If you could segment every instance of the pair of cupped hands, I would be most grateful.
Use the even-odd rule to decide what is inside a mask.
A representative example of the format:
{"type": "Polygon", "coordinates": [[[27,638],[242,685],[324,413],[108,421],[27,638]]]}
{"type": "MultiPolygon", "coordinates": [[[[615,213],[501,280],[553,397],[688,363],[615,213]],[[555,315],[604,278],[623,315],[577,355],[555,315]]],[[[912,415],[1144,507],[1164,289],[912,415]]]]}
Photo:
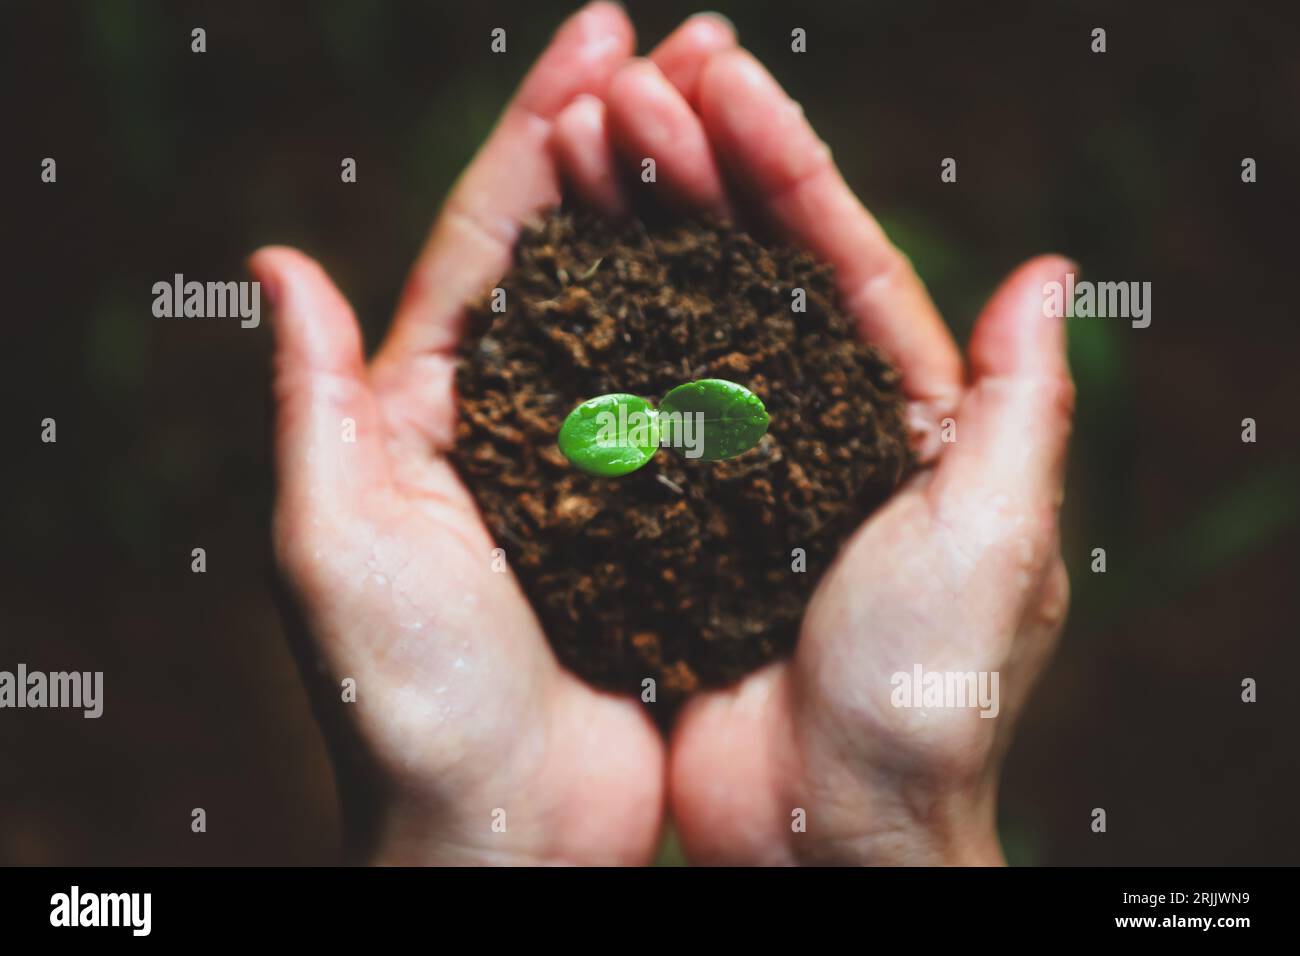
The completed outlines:
{"type": "Polygon", "coordinates": [[[852,193],[804,115],[720,17],[703,13],[687,20],[644,58],[635,57],[634,31],[621,7],[597,1],[563,24],[454,188],[413,268],[386,341],[368,363],[350,305],[316,263],[288,247],[264,247],[249,261],[274,309],[277,493],[273,544],[294,608],[296,648],[337,768],[348,858],[377,863],[641,864],[652,860],[669,813],[688,859],[703,863],[1001,863],[995,820],[998,771],[1019,712],[1059,633],[1069,598],[1057,524],[1073,395],[1060,320],[1043,317],[1043,287],[1073,267],[1058,256],[1037,257],[1016,269],[986,303],[964,360],[914,270],[852,193]],[[637,697],[599,693],[559,666],[515,577],[493,571],[493,540],[447,457],[455,432],[454,366],[467,303],[503,277],[523,221],[559,201],[563,191],[614,217],[648,200],[675,214],[716,213],[808,250],[835,267],[840,294],[864,336],[897,363],[917,434],[922,469],[855,532],[814,592],[794,654],[727,689],[699,694],[685,707],[666,743],[637,697]],[[892,707],[891,674],[924,671],[999,672],[1001,701],[994,720],[973,709],[892,707]],[[656,183],[640,181],[645,157],[656,159],[656,183]],[[355,441],[342,441],[344,420],[355,421],[355,441]],[[342,700],[350,677],[356,701],[342,700]]]}

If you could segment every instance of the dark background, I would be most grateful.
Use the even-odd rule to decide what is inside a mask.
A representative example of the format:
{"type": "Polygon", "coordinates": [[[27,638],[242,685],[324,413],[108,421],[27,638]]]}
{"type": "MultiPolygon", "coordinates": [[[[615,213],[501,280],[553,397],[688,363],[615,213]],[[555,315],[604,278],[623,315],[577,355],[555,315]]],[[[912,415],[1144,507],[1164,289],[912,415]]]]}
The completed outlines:
{"type": "MultiPolygon", "coordinates": [[[[0,711],[0,864],[323,863],[337,859],[337,811],[325,754],[269,596],[268,325],[154,319],[151,285],[178,272],[199,280],[241,279],[243,257],[269,241],[296,244],[321,260],[356,307],[373,347],[439,202],[569,5],[485,0],[475,3],[6,3],[3,15],[5,305],[0,669],[104,670],[106,713],[96,722],[69,711],[0,711]],[[489,55],[489,30],[507,28],[509,54],[489,55]],[[359,183],[339,182],[343,156],[358,159],[359,183]],[[207,548],[208,573],[190,573],[191,548],[207,548]],[[43,157],[58,160],[58,184],[39,182],[43,157]],[[190,833],[190,809],[207,809],[208,833],[190,833]],[[207,29],[208,53],[190,53],[192,27],[207,29]],[[40,443],[42,418],[57,419],[58,444],[40,443]]],[[[1293,5],[846,3],[721,2],[747,44],[803,104],[855,188],[914,262],[963,341],[981,302],[1014,264],[1041,250],[1074,255],[1089,279],[1153,282],[1153,324],[1140,331],[1115,318],[1068,321],[1080,406],[1063,525],[1076,598],[1061,649],[1024,716],[1002,783],[1003,840],[1014,863],[1300,863],[1296,586],[1300,541],[1295,218],[1300,70],[1293,5]],[[1107,808],[1109,833],[1089,832],[1091,808],[1107,808]],[[1091,548],[1107,548],[1108,573],[1089,573],[1091,548]],[[1089,52],[1092,27],[1108,29],[1108,53],[1089,52]],[[958,184],[940,183],[939,163],[957,157],[958,184]],[[1242,678],[1259,680],[1259,703],[1240,702],[1242,678]],[[808,53],[790,52],[790,29],[808,30],[808,53]],[[1240,182],[1242,157],[1258,160],[1258,183],[1240,182]],[[1242,444],[1240,421],[1258,420],[1258,443],[1242,444]]],[[[677,2],[630,3],[644,52],[694,7],[677,2]]]]}

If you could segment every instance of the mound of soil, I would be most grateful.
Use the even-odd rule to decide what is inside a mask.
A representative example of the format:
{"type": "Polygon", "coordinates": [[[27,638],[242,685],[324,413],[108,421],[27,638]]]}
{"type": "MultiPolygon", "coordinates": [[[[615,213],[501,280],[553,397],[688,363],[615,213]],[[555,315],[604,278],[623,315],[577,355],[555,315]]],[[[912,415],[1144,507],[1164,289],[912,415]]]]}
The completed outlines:
{"type": "Polygon", "coordinates": [[[728,684],[793,647],[806,601],[842,542],[905,476],[912,464],[898,375],[875,349],[858,341],[837,301],[830,268],[794,249],[769,249],[723,222],[693,221],[649,229],[639,222],[611,224],[585,213],[558,211],[525,229],[505,279],[505,311],[493,313],[491,295],[474,305],[457,375],[461,417],[454,459],[564,664],[598,687],[640,695],[644,678],[655,677],[659,702],[675,703],[698,688],[728,684]],[[772,419],[761,444],[736,458],[718,462],[693,461],[664,448],[643,469],[621,478],[595,478],[574,469],[555,446],[558,429],[574,405],[603,393],[631,392],[655,403],[675,385],[701,378],[731,379],[760,395],[772,419]],[[796,288],[806,291],[806,312],[793,311],[796,288]]]}

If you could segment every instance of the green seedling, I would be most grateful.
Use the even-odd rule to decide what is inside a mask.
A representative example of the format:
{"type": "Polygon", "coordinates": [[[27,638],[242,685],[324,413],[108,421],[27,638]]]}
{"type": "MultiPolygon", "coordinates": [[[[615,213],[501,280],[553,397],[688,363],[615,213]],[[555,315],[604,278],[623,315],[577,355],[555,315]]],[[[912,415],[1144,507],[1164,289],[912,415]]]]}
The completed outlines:
{"type": "Polygon", "coordinates": [[[568,415],[558,434],[558,447],[570,462],[582,471],[602,477],[619,477],[643,467],[662,444],[683,451],[686,458],[713,461],[734,457],[755,446],[768,429],[769,416],[760,398],[739,384],[719,379],[707,379],[676,386],[663,398],[658,409],[638,396],[624,393],[605,394],[582,403],[568,415]]]}
{"type": "Polygon", "coordinates": [[[568,415],[559,432],[558,445],[563,454],[580,470],[605,477],[616,477],[635,471],[647,463],[659,446],[660,439],[656,415],[652,406],[642,398],[630,394],[615,393],[600,396],[582,403],[568,415]]]}

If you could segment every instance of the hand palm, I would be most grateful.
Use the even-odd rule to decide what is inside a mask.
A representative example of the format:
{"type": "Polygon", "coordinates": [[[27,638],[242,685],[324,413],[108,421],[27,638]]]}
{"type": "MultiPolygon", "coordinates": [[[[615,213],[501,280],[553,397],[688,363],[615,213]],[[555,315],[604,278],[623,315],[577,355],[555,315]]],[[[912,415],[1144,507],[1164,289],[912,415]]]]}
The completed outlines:
{"type": "Polygon", "coordinates": [[[488,285],[505,269],[512,231],[533,208],[559,197],[559,178],[543,149],[546,115],[591,86],[630,53],[631,35],[620,12],[598,6],[568,26],[536,69],[496,133],[458,186],[416,266],[389,339],[368,369],[362,365],[356,319],[320,269],[292,249],[264,248],[250,263],[277,306],[278,483],[276,549],[306,623],[324,683],[317,708],[347,710],[321,716],[332,735],[345,809],[358,851],[386,861],[486,859],[607,863],[643,861],[654,849],[662,813],[663,743],[637,702],[596,692],[559,667],[514,576],[494,570],[495,548],[471,498],[446,458],[454,430],[453,353],[462,303],[472,285],[488,285]],[[356,703],[340,702],[339,681],[356,680],[356,703]],[[355,441],[342,438],[348,418],[354,423],[355,441]]]}

